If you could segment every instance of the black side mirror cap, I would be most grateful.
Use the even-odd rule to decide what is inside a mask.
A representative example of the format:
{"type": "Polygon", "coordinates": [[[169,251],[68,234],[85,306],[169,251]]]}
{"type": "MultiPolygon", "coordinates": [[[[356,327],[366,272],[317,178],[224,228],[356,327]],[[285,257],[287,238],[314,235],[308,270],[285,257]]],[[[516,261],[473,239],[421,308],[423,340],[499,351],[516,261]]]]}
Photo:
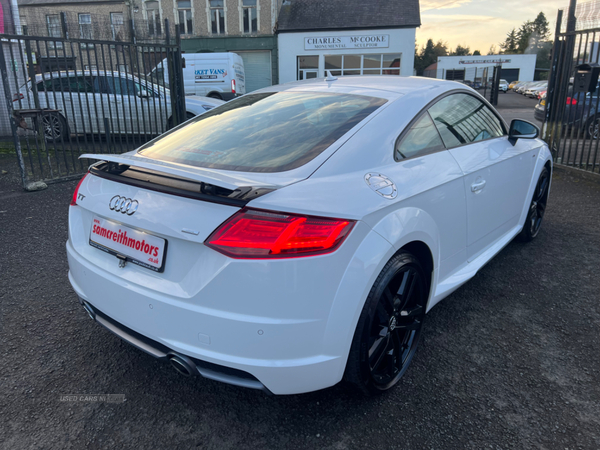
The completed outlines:
{"type": "Polygon", "coordinates": [[[540,131],[539,127],[532,123],[524,120],[518,119],[513,119],[510,125],[509,134],[509,139],[514,145],[518,139],[537,139],[540,135],[540,131]]]}

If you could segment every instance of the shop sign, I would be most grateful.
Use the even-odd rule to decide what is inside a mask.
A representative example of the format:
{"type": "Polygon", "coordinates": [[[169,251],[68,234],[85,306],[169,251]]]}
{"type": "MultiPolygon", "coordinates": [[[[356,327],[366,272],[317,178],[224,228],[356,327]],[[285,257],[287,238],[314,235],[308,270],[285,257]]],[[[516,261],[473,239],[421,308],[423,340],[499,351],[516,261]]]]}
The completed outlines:
{"type": "Polygon", "coordinates": [[[510,63],[512,59],[503,59],[499,58],[497,59],[492,59],[470,60],[463,60],[459,61],[459,64],[464,64],[462,65],[471,64],[495,64],[510,63]]]}
{"type": "Polygon", "coordinates": [[[389,48],[389,35],[370,35],[368,36],[360,35],[354,36],[341,36],[329,37],[325,36],[321,37],[304,37],[304,50],[333,50],[354,49],[389,48]]]}

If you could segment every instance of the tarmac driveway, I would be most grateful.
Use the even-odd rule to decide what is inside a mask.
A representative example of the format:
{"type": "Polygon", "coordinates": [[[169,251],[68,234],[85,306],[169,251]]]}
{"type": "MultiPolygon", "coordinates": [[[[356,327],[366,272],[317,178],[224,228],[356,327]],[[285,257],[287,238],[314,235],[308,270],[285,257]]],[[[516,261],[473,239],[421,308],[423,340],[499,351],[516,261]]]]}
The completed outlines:
{"type": "Polygon", "coordinates": [[[67,208],[76,182],[55,184],[40,193],[0,192],[0,448],[205,448],[209,449],[280,448],[532,449],[600,449],[600,184],[555,172],[545,223],[538,238],[532,244],[511,243],[472,280],[431,311],[425,324],[422,343],[411,368],[395,390],[378,398],[365,398],[343,385],[311,394],[275,397],[198,378],[186,379],[168,366],[133,348],[91,321],[78,303],[67,279],[67,265],[64,245],[67,238],[67,208]],[[124,394],[126,402],[65,401],[65,395],[124,394]]]}

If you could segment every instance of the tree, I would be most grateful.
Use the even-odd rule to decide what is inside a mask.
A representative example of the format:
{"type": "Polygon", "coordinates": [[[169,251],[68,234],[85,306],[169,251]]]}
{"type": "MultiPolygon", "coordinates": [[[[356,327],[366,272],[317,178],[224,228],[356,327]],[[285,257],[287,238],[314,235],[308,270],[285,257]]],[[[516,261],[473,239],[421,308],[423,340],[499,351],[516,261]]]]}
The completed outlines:
{"type": "Polygon", "coordinates": [[[451,56],[469,56],[470,54],[470,49],[467,45],[467,47],[464,47],[459,44],[456,48],[454,52],[452,52],[451,56]]]}
{"type": "Polygon", "coordinates": [[[481,56],[481,52],[479,50],[475,50],[472,55],[475,56],[481,56]]]}
{"type": "Polygon", "coordinates": [[[432,39],[428,39],[426,45],[419,51],[415,51],[415,61],[414,65],[418,75],[423,75],[423,71],[432,64],[436,63],[439,56],[446,56],[448,52],[447,44],[440,40],[434,44],[432,39]]]}
{"type": "Polygon", "coordinates": [[[487,55],[493,55],[497,54],[497,49],[495,45],[493,44],[492,44],[489,49],[487,55]]]}
{"type": "Polygon", "coordinates": [[[508,54],[515,54],[517,51],[517,34],[514,28],[507,34],[506,40],[502,43],[500,43],[500,47],[503,53],[508,54]]]}

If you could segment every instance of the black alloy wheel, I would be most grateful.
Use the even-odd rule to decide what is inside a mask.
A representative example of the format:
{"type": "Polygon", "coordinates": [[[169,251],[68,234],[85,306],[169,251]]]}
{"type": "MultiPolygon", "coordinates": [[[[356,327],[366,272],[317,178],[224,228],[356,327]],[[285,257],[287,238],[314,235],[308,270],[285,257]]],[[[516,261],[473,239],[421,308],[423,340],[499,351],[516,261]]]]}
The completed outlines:
{"type": "Polygon", "coordinates": [[[68,137],[68,130],[66,122],[64,118],[58,114],[44,114],[41,119],[41,123],[43,130],[44,137],[47,142],[55,142],[66,141],[68,137]]]}
{"type": "Polygon", "coordinates": [[[407,252],[401,252],[392,258],[385,266],[371,290],[361,314],[353,340],[344,378],[357,386],[366,394],[377,394],[385,391],[396,385],[406,371],[417,349],[424,317],[428,292],[427,282],[422,267],[414,256],[407,252]]]}
{"type": "Polygon", "coordinates": [[[600,136],[600,117],[593,117],[587,122],[586,129],[587,137],[595,140],[599,138],[600,136]]]}
{"type": "Polygon", "coordinates": [[[536,186],[524,226],[519,236],[523,242],[529,242],[537,236],[541,227],[547,204],[550,181],[550,173],[546,166],[544,167],[541,173],[536,186]]]}

